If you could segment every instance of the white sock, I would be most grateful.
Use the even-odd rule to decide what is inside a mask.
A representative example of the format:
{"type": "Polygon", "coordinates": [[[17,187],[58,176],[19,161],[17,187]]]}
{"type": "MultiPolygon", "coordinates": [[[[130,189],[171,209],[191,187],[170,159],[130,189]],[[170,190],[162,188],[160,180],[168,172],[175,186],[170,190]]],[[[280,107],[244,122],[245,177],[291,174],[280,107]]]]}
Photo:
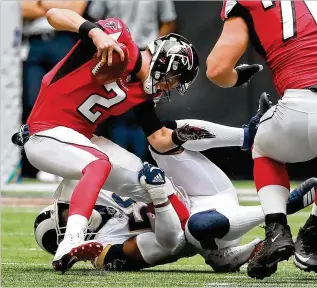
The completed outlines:
{"type": "Polygon", "coordinates": [[[88,223],[88,219],[86,217],[76,214],[78,215],[72,215],[68,217],[65,235],[75,235],[82,233],[82,231],[86,228],[87,228],[88,223]]]}
{"type": "Polygon", "coordinates": [[[182,230],[180,221],[177,214],[173,207],[171,203],[166,206],[158,208],[154,208],[155,210],[155,230],[156,240],[159,245],[169,250],[175,250],[184,240],[184,234],[182,230]]]}
{"type": "Polygon", "coordinates": [[[244,129],[242,128],[230,127],[221,125],[206,121],[194,119],[186,119],[182,120],[177,120],[177,127],[181,127],[185,124],[189,124],[189,125],[205,129],[217,136],[214,138],[198,140],[192,140],[188,141],[182,145],[185,148],[192,151],[202,151],[217,147],[225,147],[236,146],[240,147],[243,145],[244,137],[244,129]]]}
{"type": "Polygon", "coordinates": [[[317,216],[317,206],[314,202],[313,204],[312,210],[311,214],[317,216]]]}
{"type": "Polygon", "coordinates": [[[286,215],[286,211],[287,203],[289,195],[289,191],[286,187],[278,185],[270,185],[262,188],[258,191],[258,195],[260,199],[263,211],[265,215],[278,213],[282,213],[286,215]]]}
{"type": "Polygon", "coordinates": [[[260,224],[264,222],[265,218],[263,211],[261,206],[238,206],[231,211],[225,212],[221,212],[224,216],[228,218],[230,223],[230,230],[221,240],[229,241],[237,239],[241,237],[245,234],[250,230],[260,224]]]}

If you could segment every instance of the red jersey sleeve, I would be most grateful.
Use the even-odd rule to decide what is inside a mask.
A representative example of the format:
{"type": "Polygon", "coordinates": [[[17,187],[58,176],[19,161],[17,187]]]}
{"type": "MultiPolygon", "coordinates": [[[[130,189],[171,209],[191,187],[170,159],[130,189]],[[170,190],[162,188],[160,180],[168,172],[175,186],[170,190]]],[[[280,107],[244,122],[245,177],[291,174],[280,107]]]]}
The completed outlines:
{"type": "Polygon", "coordinates": [[[105,32],[117,41],[126,45],[127,49],[128,47],[130,61],[126,70],[129,73],[133,71],[135,67],[140,56],[139,49],[135,42],[134,42],[132,38],[129,30],[126,24],[121,20],[117,18],[108,18],[105,20],[101,20],[97,22],[103,29],[105,32]]]}
{"type": "Polygon", "coordinates": [[[223,0],[223,4],[221,12],[221,18],[224,22],[228,17],[229,19],[229,14],[234,7],[238,4],[238,1],[232,0],[223,0]]]}

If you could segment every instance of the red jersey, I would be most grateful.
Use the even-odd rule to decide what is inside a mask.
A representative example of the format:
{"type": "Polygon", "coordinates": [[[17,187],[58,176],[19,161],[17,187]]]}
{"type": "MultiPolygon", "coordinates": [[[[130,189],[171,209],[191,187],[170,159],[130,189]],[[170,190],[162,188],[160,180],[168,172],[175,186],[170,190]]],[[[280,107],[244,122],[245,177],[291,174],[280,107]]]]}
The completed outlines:
{"type": "Polygon", "coordinates": [[[117,82],[112,83],[102,86],[95,82],[91,71],[95,65],[91,60],[97,49],[90,40],[88,44],[80,40],[71,50],[49,73],[44,76],[39,94],[30,116],[27,122],[30,128],[31,134],[41,131],[53,128],[59,126],[63,126],[71,128],[89,138],[91,138],[97,125],[112,115],[115,116],[122,114],[133,107],[149,99],[149,96],[143,91],[143,84],[139,81],[133,81],[134,72],[138,72],[141,67],[142,60],[139,48],[133,41],[126,26],[121,20],[114,18],[108,18],[110,19],[98,21],[99,26],[102,26],[105,32],[114,38],[119,42],[124,44],[128,47],[130,61],[126,70],[117,82]]]}
{"type": "Polygon", "coordinates": [[[265,57],[268,66],[272,73],[275,85],[279,93],[282,95],[285,89],[302,89],[317,84],[317,1],[262,1],[258,0],[250,1],[242,1],[224,0],[221,16],[223,20],[233,16],[242,17],[248,25],[250,38],[257,51],[265,57]]]}

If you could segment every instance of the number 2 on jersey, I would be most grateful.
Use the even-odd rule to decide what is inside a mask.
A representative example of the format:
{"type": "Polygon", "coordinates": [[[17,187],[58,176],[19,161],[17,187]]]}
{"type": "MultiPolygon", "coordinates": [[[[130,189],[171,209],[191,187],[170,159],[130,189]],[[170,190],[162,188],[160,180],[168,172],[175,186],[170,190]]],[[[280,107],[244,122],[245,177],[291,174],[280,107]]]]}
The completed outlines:
{"type": "MultiPolygon", "coordinates": [[[[281,8],[282,26],[283,36],[283,40],[286,41],[296,36],[296,14],[294,1],[288,0],[282,0],[284,1],[280,1],[281,8]]],[[[316,24],[317,22],[317,1],[303,1],[311,14],[315,22],[316,24]]],[[[275,7],[275,1],[272,1],[262,0],[262,2],[264,9],[269,9],[275,7]]]]}
{"type": "Polygon", "coordinates": [[[92,109],[96,106],[100,106],[100,107],[109,109],[111,107],[123,101],[127,96],[125,92],[120,88],[116,82],[115,82],[108,84],[104,85],[104,89],[109,93],[114,92],[115,96],[110,99],[108,99],[104,97],[97,94],[94,94],[88,97],[83,104],[82,104],[78,107],[78,111],[86,118],[87,118],[89,122],[94,123],[98,120],[97,119],[103,114],[99,111],[93,112],[92,109]]]}

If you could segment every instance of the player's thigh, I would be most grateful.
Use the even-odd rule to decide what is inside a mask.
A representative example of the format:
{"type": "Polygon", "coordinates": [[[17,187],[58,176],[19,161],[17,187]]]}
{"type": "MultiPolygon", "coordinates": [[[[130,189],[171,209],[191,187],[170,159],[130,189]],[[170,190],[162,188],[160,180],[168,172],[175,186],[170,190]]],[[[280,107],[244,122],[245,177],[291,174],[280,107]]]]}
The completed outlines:
{"type": "Polygon", "coordinates": [[[234,209],[239,206],[237,195],[235,188],[232,188],[225,191],[212,196],[190,196],[189,198],[191,206],[191,211],[190,215],[194,215],[193,214],[210,210],[215,210],[224,215],[225,215],[227,211],[234,209]]]}
{"type": "Polygon", "coordinates": [[[91,140],[93,144],[97,145],[102,151],[108,155],[112,168],[110,173],[105,184],[104,183],[103,189],[114,192],[120,196],[125,197],[129,197],[136,201],[140,201],[142,202],[149,203],[152,201],[150,196],[146,189],[141,186],[138,179],[138,173],[143,167],[141,159],[135,155],[124,149],[118,145],[107,139],[102,137],[98,137],[94,136],[91,140]]]}
{"type": "Polygon", "coordinates": [[[309,126],[308,130],[309,138],[309,143],[311,148],[314,152],[317,157],[317,113],[313,113],[315,114],[309,114],[309,126]]]}
{"type": "Polygon", "coordinates": [[[152,155],[159,167],[163,169],[168,177],[172,179],[175,184],[184,188],[189,196],[207,196],[214,195],[233,188],[232,182],[230,180],[224,172],[201,153],[185,150],[182,153],[174,155],[160,155],[150,150],[152,155]]]}
{"type": "Polygon", "coordinates": [[[94,145],[84,136],[71,129],[66,130],[69,135],[68,136],[64,135],[65,130],[57,127],[53,132],[48,130],[48,133],[43,132],[31,136],[29,140],[24,147],[28,159],[33,166],[40,170],[69,179],[80,179],[82,176],[82,170],[90,163],[98,159],[102,159],[106,160],[108,159],[107,155],[101,152],[98,147],[94,145]],[[56,131],[61,131],[59,138],[55,137],[56,131]]]}
{"type": "Polygon", "coordinates": [[[268,157],[281,162],[290,162],[288,163],[307,161],[317,156],[311,148],[309,141],[308,131],[309,123],[309,114],[304,112],[295,110],[287,107],[281,102],[276,107],[272,107],[262,118],[255,138],[253,150],[252,152],[253,158],[264,157],[268,157]]]}

